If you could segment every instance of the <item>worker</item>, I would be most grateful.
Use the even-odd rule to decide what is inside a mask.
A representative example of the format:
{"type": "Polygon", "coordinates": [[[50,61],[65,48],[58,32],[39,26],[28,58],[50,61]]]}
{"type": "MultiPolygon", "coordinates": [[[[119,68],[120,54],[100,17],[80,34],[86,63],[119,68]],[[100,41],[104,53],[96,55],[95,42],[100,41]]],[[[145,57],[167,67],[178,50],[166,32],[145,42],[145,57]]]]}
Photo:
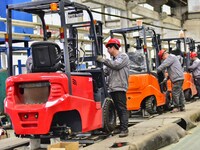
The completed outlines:
{"type": "Polygon", "coordinates": [[[181,66],[181,64],[177,57],[173,54],[170,54],[163,49],[159,51],[158,55],[161,61],[162,59],[163,61],[159,67],[158,66],[157,71],[158,73],[167,69],[168,74],[169,78],[171,81],[173,85],[172,90],[172,99],[174,103],[174,107],[172,111],[173,112],[184,111],[185,109],[185,99],[182,88],[183,83],[184,79],[183,69],[181,66]]]}
{"type": "Polygon", "coordinates": [[[119,49],[121,45],[119,40],[115,38],[112,38],[107,42],[106,47],[111,57],[111,61],[110,59],[106,59],[101,56],[98,56],[97,59],[98,62],[102,62],[106,67],[105,70],[105,74],[109,76],[108,77],[109,92],[114,102],[120,122],[120,128],[116,129],[115,133],[119,133],[119,137],[124,137],[128,136],[128,116],[126,104],[127,99],[126,98],[126,93],[128,86],[129,66],[129,58],[127,54],[125,53],[120,52],[119,49]]]}
{"type": "Polygon", "coordinates": [[[197,53],[195,52],[191,52],[190,55],[190,57],[192,61],[192,65],[188,67],[189,71],[191,71],[193,75],[195,85],[196,85],[197,92],[199,99],[200,97],[200,61],[198,57],[197,58],[197,53]]]}

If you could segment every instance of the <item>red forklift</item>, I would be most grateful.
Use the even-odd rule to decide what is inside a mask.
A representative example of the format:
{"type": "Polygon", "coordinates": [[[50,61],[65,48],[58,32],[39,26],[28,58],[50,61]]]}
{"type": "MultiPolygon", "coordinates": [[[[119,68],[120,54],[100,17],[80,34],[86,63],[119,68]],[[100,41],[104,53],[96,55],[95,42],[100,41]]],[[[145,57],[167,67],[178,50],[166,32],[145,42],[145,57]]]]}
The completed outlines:
{"type": "Polygon", "coordinates": [[[160,73],[161,74],[156,74],[155,69],[159,66],[160,62],[158,57],[159,45],[159,41],[154,30],[150,28],[143,26],[134,26],[134,27],[118,29],[110,30],[110,34],[112,38],[115,34],[120,34],[123,36],[123,40],[125,45],[125,51],[128,55],[130,60],[130,65],[129,86],[127,92],[127,111],[143,111],[142,116],[148,116],[159,112],[159,113],[165,109],[170,109],[171,103],[170,97],[167,90],[166,84],[162,82],[164,78],[164,74],[160,73]],[[128,41],[127,35],[134,35],[136,32],[136,36],[128,40],[133,40],[134,44],[131,46],[128,41]],[[153,47],[151,51],[147,45],[149,40],[153,47]],[[134,50],[130,50],[133,48],[134,46],[134,50]]]}
{"type": "MultiPolygon", "coordinates": [[[[161,39],[161,43],[163,42],[167,42],[169,51],[169,53],[171,53],[177,56],[179,59],[182,65],[184,72],[184,82],[182,87],[184,92],[184,94],[186,101],[190,101],[191,100],[193,96],[197,94],[197,92],[192,75],[189,71],[188,68],[190,64],[190,51],[194,51],[195,47],[194,44],[194,40],[190,38],[167,38],[165,39],[161,39]],[[176,44],[175,45],[175,48],[172,47],[172,43],[176,44]]],[[[167,81],[168,91],[171,92],[173,86],[170,80],[167,81]]]]}
{"type": "Polygon", "coordinates": [[[8,39],[6,39],[8,44],[8,70],[9,76],[6,82],[6,97],[4,102],[5,112],[9,115],[16,136],[21,137],[41,138],[45,136],[66,138],[71,134],[91,132],[95,130],[102,130],[106,132],[110,132],[114,130],[116,125],[116,116],[114,104],[112,100],[108,95],[102,63],[96,62],[96,56],[102,54],[103,50],[102,23],[94,20],[90,9],[84,5],[66,0],[43,0],[11,5],[7,5],[7,27],[8,39]],[[41,20],[43,31],[43,41],[39,42],[34,42],[31,46],[33,64],[31,69],[32,73],[24,74],[13,76],[12,67],[13,62],[12,49],[12,11],[19,11],[33,14],[39,17],[41,20]],[[51,33],[47,31],[44,16],[49,13],[57,13],[60,17],[60,36],[58,39],[62,48],[55,42],[46,41],[51,37],[51,33]],[[80,51],[86,51],[79,47],[79,28],[89,28],[88,38],[91,41],[90,46],[90,56],[80,55],[80,51]],[[90,19],[89,21],[66,24],[66,11],[69,15],[78,16],[84,11],[88,13],[90,19]],[[82,62],[86,62],[91,67],[79,68],[82,62]]]}

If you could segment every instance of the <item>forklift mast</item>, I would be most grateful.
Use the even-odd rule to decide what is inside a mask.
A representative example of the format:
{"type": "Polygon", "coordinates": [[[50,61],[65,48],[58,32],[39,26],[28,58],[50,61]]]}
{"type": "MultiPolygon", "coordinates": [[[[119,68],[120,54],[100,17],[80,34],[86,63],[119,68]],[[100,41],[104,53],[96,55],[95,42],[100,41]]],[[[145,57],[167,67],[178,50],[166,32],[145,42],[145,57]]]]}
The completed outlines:
{"type": "Polygon", "coordinates": [[[197,45],[197,51],[198,57],[200,60],[200,45],[197,45]]]}
{"type": "Polygon", "coordinates": [[[140,37],[136,37],[136,50],[138,50],[142,49],[142,42],[143,42],[141,38],[140,37]]]}
{"type": "Polygon", "coordinates": [[[189,43],[189,48],[190,52],[194,52],[195,50],[195,41],[194,40],[190,38],[189,41],[188,45],[189,43]]]}
{"type": "Polygon", "coordinates": [[[161,41],[165,41],[168,42],[169,52],[170,53],[172,53],[172,49],[171,44],[172,41],[176,42],[176,51],[175,53],[174,51],[175,55],[179,55],[183,57],[183,66],[185,71],[188,72],[188,68],[190,64],[190,50],[194,49],[193,48],[193,40],[190,38],[168,38],[164,39],[161,39],[161,41]],[[189,52],[187,49],[187,43],[189,46],[189,52]],[[182,42],[182,46],[181,44],[182,42]]]}
{"type": "Polygon", "coordinates": [[[176,42],[176,47],[178,52],[181,53],[181,42],[182,41],[178,40],[176,42]]]}
{"type": "Polygon", "coordinates": [[[159,52],[161,48],[160,39],[160,34],[156,34],[155,30],[151,28],[148,28],[149,31],[150,29],[153,33],[152,38],[152,44],[153,46],[156,50],[155,56],[156,54],[155,61],[155,67],[157,68],[161,63],[161,62],[158,56],[158,52],[159,52]]]}
{"type": "Polygon", "coordinates": [[[85,27],[89,27],[89,39],[92,41],[96,40],[95,39],[94,32],[92,28],[91,27],[90,22],[84,22],[67,24],[67,28],[69,29],[69,38],[66,40],[68,40],[69,58],[71,69],[72,73],[73,71],[77,71],[77,67],[81,62],[82,61],[92,61],[93,65],[95,65],[98,67],[102,67],[102,63],[99,63],[95,62],[95,59],[97,55],[102,55],[103,53],[103,44],[102,40],[103,38],[102,33],[103,35],[102,28],[102,22],[100,21],[96,21],[95,28],[97,39],[99,46],[99,51],[95,51],[95,44],[96,43],[92,42],[91,49],[92,49],[90,54],[92,55],[88,57],[84,55],[83,57],[79,57],[79,54],[82,49],[82,51],[84,50],[80,47],[79,49],[78,39],[79,41],[79,34],[78,29],[81,28],[85,27]]]}
{"type": "Polygon", "coordinates": [[[72,27],[72,24],[69,28],[69,32],[68,45],[69,55],[70,63],[71,71],[75,70],[76,68],[76,63],[75,65],[77,56],[78,44],[78,33],[77,28],[72,27]]]}
{"type": "Polygon", "coordinates": [[[113,39],[115,33],[116,34],[121,34],[123,37],[124,42],[125,46],[125,52],[127,53],[130,46],[127,42],[126,34],[136,32],[141,32],[142,38],[140,37],[136,37],[136,49],[139,50],[139,48],[142,48],[145,56],[146,65],[147,69],[147,72],[150,73],[150,70],[148,56],[147,48],[146,33],[146,28],[143,26],[133,26],[135,27],[125,28],[119,29],[115,29],[110,31],[110,35],[113,39]],[[142,44],[143,42],[143,46],[142,44]]]}

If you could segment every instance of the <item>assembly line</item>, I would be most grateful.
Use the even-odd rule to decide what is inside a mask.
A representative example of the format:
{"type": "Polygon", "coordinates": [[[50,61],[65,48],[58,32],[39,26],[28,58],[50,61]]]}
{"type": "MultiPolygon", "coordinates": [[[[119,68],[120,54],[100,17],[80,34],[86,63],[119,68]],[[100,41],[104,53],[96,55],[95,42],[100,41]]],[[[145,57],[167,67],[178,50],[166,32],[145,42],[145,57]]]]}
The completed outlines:
{"type": "Polygon", "coordinates": [[[79,149],[98,150],[116,148],[138,150],[155,150],[179,141],[179,139],[187,136],[187,131],[196,126],[200,117],[200,62],[194,39],[181,34],[179,37],[163,38],[152,26],[144,25],[140,19],[131,27],[110,29],[106,42],[103,31],[104,23],[94,17],[91,9],[83,4],[68,0],[40,0],[7,5],[6,12],[6,25],[7,29],[1,50],[6,52],[7,60],[7,67],[6,72],[8,76],[5,81],[4,115],[0,120],[0,149],[14,149],[18,150],[25,149],[47,149],[62,148],[70,150],[79,149]],[[13,14],[18,11],[36,16],[40,20],[42,40],[17,39],[13,30],[16,20],[12,18],[13,14]],[[60,25],[55,37],[49,28],[45,17],[49,14],[58,14],[60,25]],[[18,75],[13,68],[15,52],[18,49],[25,50],[27,55],[25,65],[18,61],[18,75]],[[87,13],[87,21],[77,20],[67,24],[66,17],[79,17],[87,13]],[[25,47],[16,48],[16,43],[23,43],[25,47]]]}

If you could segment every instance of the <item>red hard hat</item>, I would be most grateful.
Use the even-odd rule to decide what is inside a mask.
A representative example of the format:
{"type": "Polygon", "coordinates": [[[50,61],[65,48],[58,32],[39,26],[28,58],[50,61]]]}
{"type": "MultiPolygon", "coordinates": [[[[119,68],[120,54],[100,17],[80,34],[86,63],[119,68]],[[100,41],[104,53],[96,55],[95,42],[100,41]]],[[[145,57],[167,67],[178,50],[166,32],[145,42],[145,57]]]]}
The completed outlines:
{"type": "Polygon", "coordinates": [[[190,54],[190,58],[193,58],[197,56],[197,53],[195,52],[191,52],[190,54]]]}
{"type": "Polygon", "coordinates": [[[162,57],[165,52],[165,50],[163,49],[161,49],[158,54],[158,55],[160,59],[161,61],[162,59],[162,57]]]}
{"type": "Polygon", "coordinates": [[[106,48],[108,48],[108,45],[111,44],[117,44],[120,48],[121,46],[120,41],[119,40],[115,38],[111,38],[106,45],[106,48]]]}

